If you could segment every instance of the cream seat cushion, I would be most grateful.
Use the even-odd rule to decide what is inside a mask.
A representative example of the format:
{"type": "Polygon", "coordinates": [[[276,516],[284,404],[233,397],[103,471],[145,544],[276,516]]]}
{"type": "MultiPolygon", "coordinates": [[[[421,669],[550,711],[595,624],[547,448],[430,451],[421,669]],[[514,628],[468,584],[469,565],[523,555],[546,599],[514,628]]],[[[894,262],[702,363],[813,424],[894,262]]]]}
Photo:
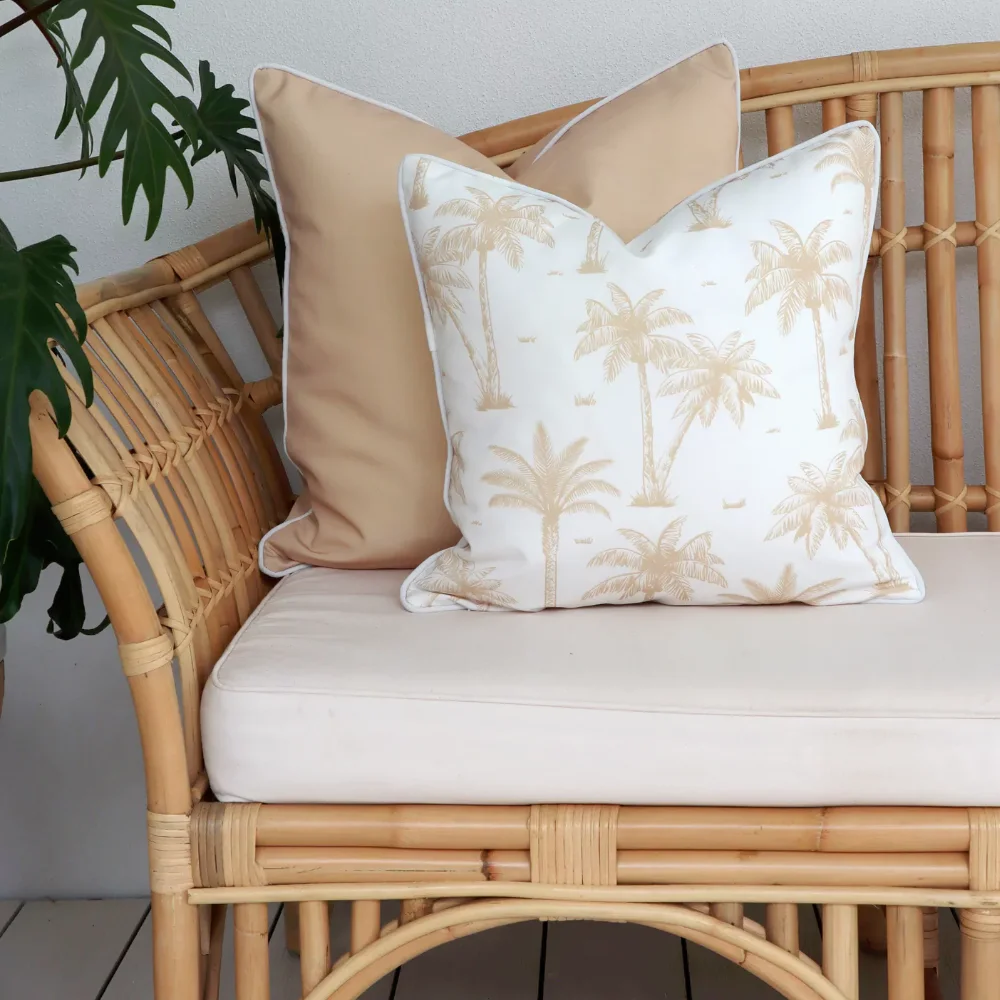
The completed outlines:
{"type": "Polygon", "coordinates": [[[903,546],[924,572],[928,597],[919,605],[672,607],[655,604],[513,614],[412,615],[398,605],[402,571],[302,570],[282,580],[240,632],[211,675],[203,700],[203,733],[209,780],[219,799],[273,802],[586,803],[795,806],[851,804],[998,805],[1000,796],[1000,534],[900,536],[903,546]]]}

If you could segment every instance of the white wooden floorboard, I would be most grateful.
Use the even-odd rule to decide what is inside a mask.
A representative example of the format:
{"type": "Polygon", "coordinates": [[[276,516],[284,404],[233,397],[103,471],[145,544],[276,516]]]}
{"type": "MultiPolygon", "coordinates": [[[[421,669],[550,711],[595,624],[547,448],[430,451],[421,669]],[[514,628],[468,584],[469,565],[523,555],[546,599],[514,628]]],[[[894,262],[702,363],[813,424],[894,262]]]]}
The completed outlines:
{"type": "MultiPolygon", "coordinates": [[[[534,1000],[537,994],[541,925],[535,920],[473,934],[434,949],[407,963],[401,970],[395,1000],[534,1000]]],[[[391,977],[386,977],[381,984],[389,984],[391,977]]]]}
{"type": "Polygon", "coordinates": [[[550,922],[548,932],[544,1000],[670,1000],[684,1000],[685,990],[680,940],[672,935],[644,926],[589,921],[577,922],[550,922]]]}
{"type": "Polygon", "coordinates": [[[152,944],[151,917],[147,914],[140,928],[111,981],[102,1000],[152,1000],[153,992],[152,967],[152,944]]]}
{"type": "Polygon", "coordinates": [[[146,900],[107,900],[99,901],[32,902],[25,905],[0,940],[0,997],[18,1000],[94,1000],[126,946],[147,905],[146,900]]]}
{"type": "Polygon", "coordinates": [[[0,933],[1,935],[16,912],[21,903],[15,900],[0,900],[0,933]]]}

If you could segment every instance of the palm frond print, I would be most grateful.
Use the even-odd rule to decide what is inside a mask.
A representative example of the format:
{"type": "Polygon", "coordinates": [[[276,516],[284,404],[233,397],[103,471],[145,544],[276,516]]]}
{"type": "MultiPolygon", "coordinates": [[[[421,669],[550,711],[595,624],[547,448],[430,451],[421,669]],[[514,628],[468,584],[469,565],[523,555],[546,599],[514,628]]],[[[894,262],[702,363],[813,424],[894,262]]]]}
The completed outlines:
{"type": "Polygon", "coordinates": [[[726,578],[715,568],[724,562],[711,551],[712,532],[703,532],[682,543],[682,534],[686,518],[680,517],[669,523],[655,540],[635,530],[622,528],[617,531],[631,546],[604,550],[593,557],[588,564],[592,567],[609,566],[627,571],[610,577],[583,593],[582,600],[587,601],[613,596],[623,601],[641,600],[650,601],[663,595],[678,603],[689,603],[694,593],[692,580],[726,588],[726,578]]]}
{"type": "Polygon", "coordinates": [[[778,297],[779,331],[785,336],[792,332],[801,313],[806,312],[812,317],[819,383],[821,408],[818,425],[820,429],[837,426],[838,421],[832,409],[821,315],[823,309],[835,318],[840,302],[849,307],[852,300],[850,285],[842,275],[831,270],[836,264],[849,261],[854,257],[849,246],[841,240],[825,241],[833,220],[825,220],[817,224],[805,239],[791,226],[779,219],[770,222],[777,233],[781,246],[757,240],[750,242],[756,263],[745,279],[754,283],[746,302],[747,315],[772,298],[778,297]]]}
{"type": "Polygon", "coordinates": [[[489,506],[533,511],[541,517],[544,564],[544,607],[557,607],[557,573],[560,518],[574,514],[595,514],[610,519],[610,513],[602,504],[589,498],[597,494],[620,496],[618,488],[598,475],[614,463],[609,459],[580,462],[588,442],[586,438],[578,438],[560,452],[555,451],[546,428],[540,422],[535,429],[532,461],[509,448],[493,445],[489,450],[510,468],[484,473],[483,481],[503,491],[490,497],[489,506]]]}

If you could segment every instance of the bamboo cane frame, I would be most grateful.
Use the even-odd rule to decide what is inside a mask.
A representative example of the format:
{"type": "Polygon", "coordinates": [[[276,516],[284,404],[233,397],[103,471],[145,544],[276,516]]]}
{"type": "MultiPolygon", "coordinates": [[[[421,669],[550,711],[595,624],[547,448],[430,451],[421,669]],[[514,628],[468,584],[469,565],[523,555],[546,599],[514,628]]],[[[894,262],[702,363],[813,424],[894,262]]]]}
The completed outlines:
{"type": "MultiPolygon", "coordinates": [[[[201,688],[224,646],[269,589],[253,557],[260,536],[287,514],[293,496],[261,413],[281,400],[280,344],[251,268],[271,252],[248,222],[129,272],[78,288],[91,331],[87,346],[102,407],[84,408],[82,390],[66,370],[74,410],[69,440],[59,440],[44,397],[32,398],[34,470],[51,503],[95,510],[94,488],[107,508],[73,536],[104,601],[119,641],[137,716],[147,772],[156,1000],[211,1000],[217,988],[225,904],[235,907],[238,1000],[267,1000],[267,901],[301,906],[302,987],[309,1000],[347,999],[409,957],[465,934],[523,919],[621,919],[647,923],[700,942],[797,999],[853,1000],[857,989],[857,906],[887,906],[889,1000],[910,1000],[935,953],[934,924],[920,908],[955,907],[962,909],[963,1000],[986,1000],[1000,981],[1000,811],[904,808],[767,809],[626,806],[614,811],[614,852],[602,859],[611,884],[564,884],[579,865],[556,863],[552,881],[533,880],[532,806],[244,805],[230,814],[207,796],[198,725],[201,688]],[[272,372],[258,383],[244,383],[198,299],[200,291],[229,281],[272,372]],[[799,957],[797,905],[819,903],[826,913],[823,972],[799,957]],[[329,962],[327,905],[332,899],[351,902],[351,955],[329,962]],[[150,567],[163,604],[157,608],[113,519],[124,520],[150,567]],[[206,850],[225,854],[228,884],[205,884],[206,850]],[[404,900],[400,921],[381,926],[380,902],[404,900]],[[742,917],[748,902],[767,904],[764,929],[742,917]],[[211,907],[208,954],[203,956],[198,907],[211,907]],[[168,653],[177,663],[179,695],[168,653]]],[[[935,511],[941,530],[964,530],[967,511],[986,511],[989,530],[1000,530],[1000,42],[852,55],[742,71],[743,111],[764,111],[770,153],[795,143],[795,106],[820,102],[824,130],[861,117],[880,125],[883,159],[881,225],[873,236],[856,340],[856,367],[870,433],[864,468],[897,531],[908,529],[911,512],[935,511]],[[986,483],[966,484],[957,365],[955,254],[958,247],[977,248],[986,483]],[[911,484],[905,277],[909,253],[926,254],[935,483],[911,484]],[[924,92],[925,225],[905,226],[902,95],[924,92]],[[954,208],[954,91],[972,87],[976,219],[956,220],[954,208]],[[883,315],[875,316],[874,279],[882,268],[883,315]],[[881,389],[875,332],[880,318],[884,329],[881,389]]],[[[504,166],[591,101],[471,133],[464,140],[504,166]]],[[[566,826],[558,850],[582,850],[578,829],[566,826]]]]}
{"type": "Polygon", "coordinates": [[[364,951],[335,964],[333,971],[305,1000],[352,1000],[373,982],[404,961],[433,947],[457,936],[456,930],[469,932],[527,919],[576,919],[636,922],[671,932],[709,948],[747,968],[793,1000],[847,1000],[844,996],[812,963],[790,953],[743,927],[739,928],[689,907],[660,904],[487,900],[438,911],[389,929],[364,951]],[[364,975],[371,968],[374,974],[364,975]]]}

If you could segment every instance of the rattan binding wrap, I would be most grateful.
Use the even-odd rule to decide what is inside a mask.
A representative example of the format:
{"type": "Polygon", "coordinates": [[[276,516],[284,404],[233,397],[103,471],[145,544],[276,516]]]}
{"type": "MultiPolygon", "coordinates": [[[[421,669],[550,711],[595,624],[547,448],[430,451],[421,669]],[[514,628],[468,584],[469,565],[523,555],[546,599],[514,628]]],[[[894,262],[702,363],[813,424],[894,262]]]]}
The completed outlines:
{"type": "Polygon", "coordinates": [[[254,803],[202,803],[195,806],[191,817],[190,840],[192,851],[194,877],[196,885],[208,887],[233,886],[258,886],[267,884],[266,874],[256,861],[257,818],[261,805],[254,803]]]}
{"type": "Polygon", "coordinates": [[[147,673],[162,666],[169,666],[173,659],[175,651],[171,637],[165,633],[140,642],[119,644],[119,652],[125,676],[135,676],[147,673]]]}
{"type": "Polygon", "coordinates": [[[159,814],[147,811],[147,824],[149,843],[150,888],[153,893],[174,893],[183,892],[193,887],[192,866],[192,855],[190,837],[190,818],[185,815],[159,814]]]}
{"type": "Polygon", "coordinates": [[[72,535],[111,516],[112,508],[106,495],[100,489],[92,488],[53,505],[52,510],[67,535],[72,535]]]}
{"type": "Polygon", "coordinates": [[[531,807],[529,822],[529,850],[532,882],[575,885],[616,885],[618,807],[594,805],[537,805],[531,807]]]}

